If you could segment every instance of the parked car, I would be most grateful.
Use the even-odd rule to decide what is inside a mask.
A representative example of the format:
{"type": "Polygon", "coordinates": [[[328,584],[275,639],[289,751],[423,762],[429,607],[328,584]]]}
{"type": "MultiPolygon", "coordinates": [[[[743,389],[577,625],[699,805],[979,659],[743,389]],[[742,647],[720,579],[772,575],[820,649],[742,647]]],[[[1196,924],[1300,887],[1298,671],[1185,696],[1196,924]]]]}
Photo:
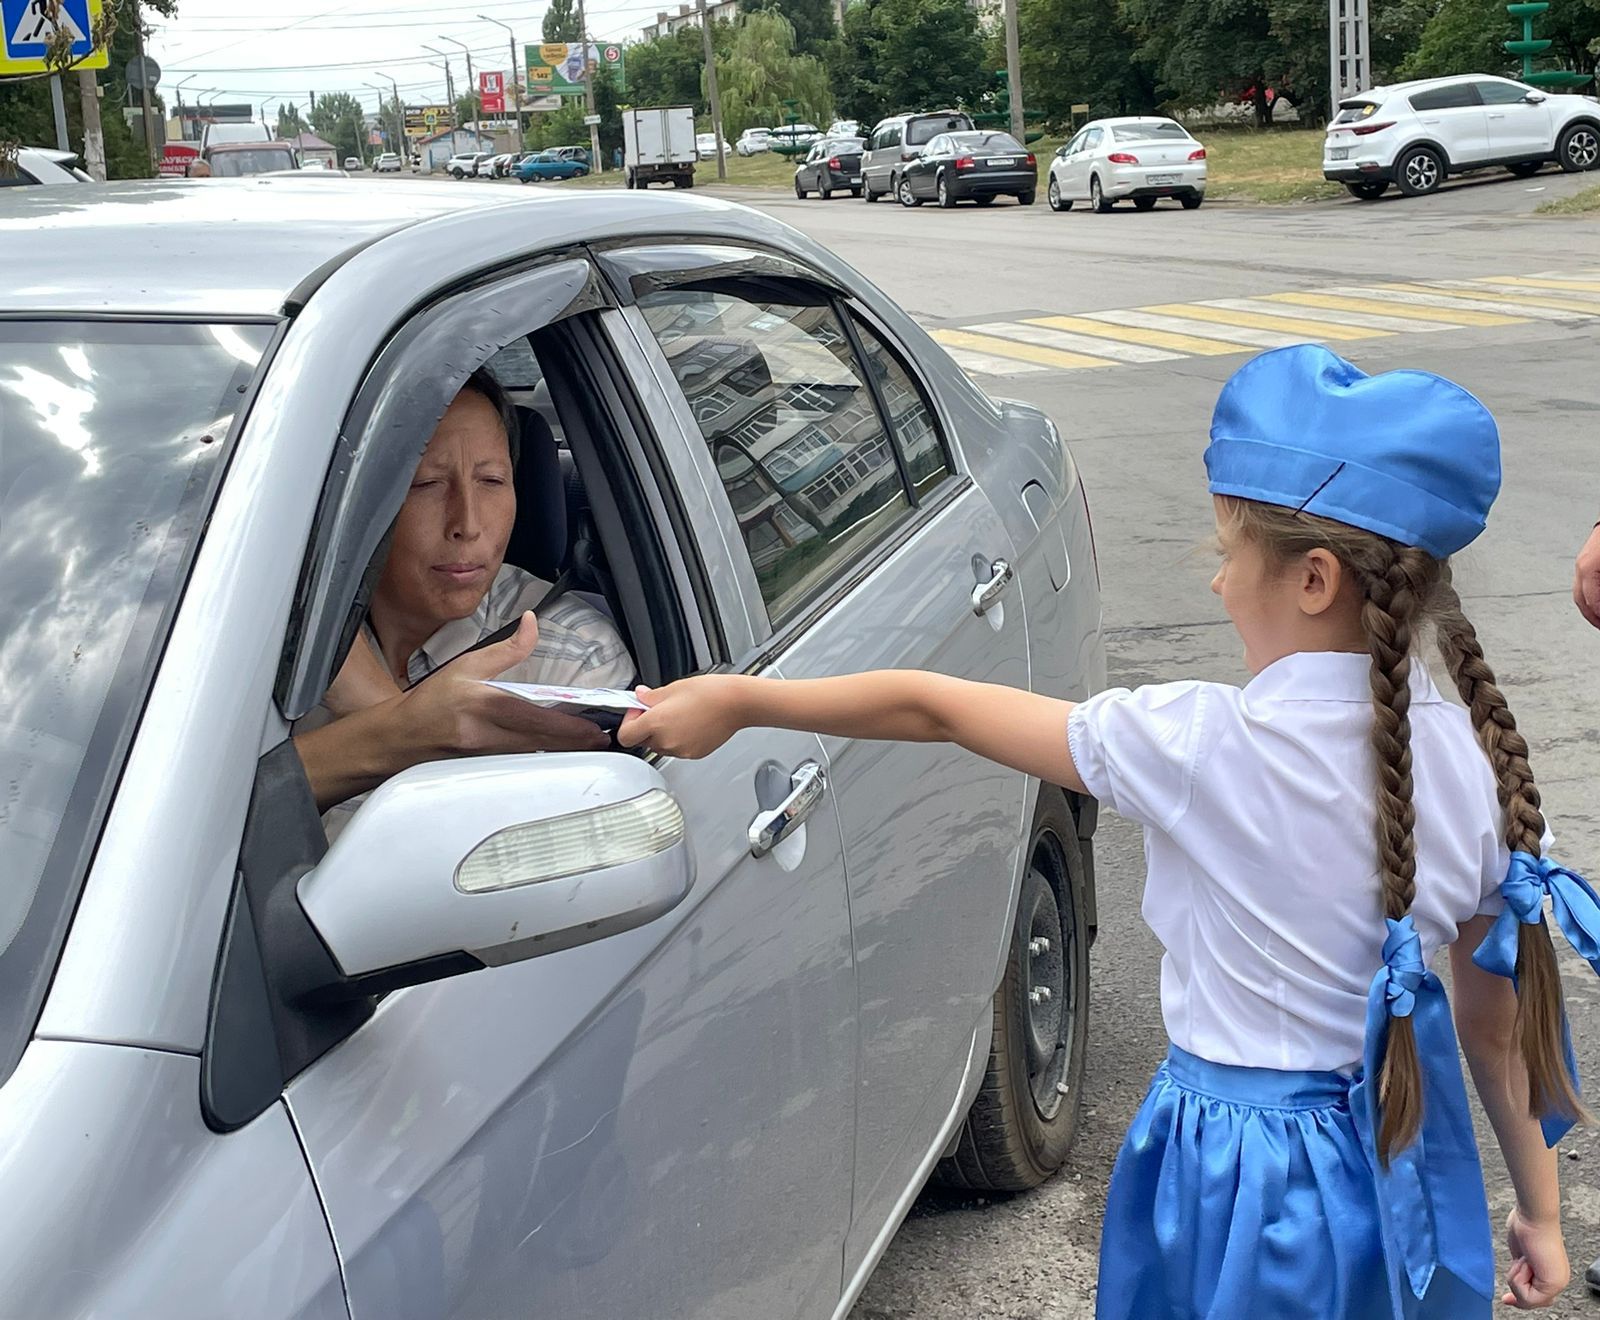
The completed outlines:
{"type": "Polygon", "coordinates": [[[363,166],[361,158],[356,156],[347,156],[344,160],[343,167],[346,172],[357,172],[362,170],[363,166]]]}
{"type": "Polygon", "coordinates": [[[550,148],[561,159],[583,164],[586,168],[591,166],[589,149],[585,146],[579,145],[570,145],[550,148]]]}
{"type": "Polygon", "coordinates": [[[492,153],[485,151],[470,151],[458,153],[451,157],[446,167],[447,172],[455,179],[459,180],[469,177],[476,177],[478,166],[481,161],[490,157],[492,153]]]}
{"type": "Polygon", "coordinates": [[[496,174],[496,163],[499,154],[486,154],[478,160],[475,170],[475,177],[482,178],[494,178],[496,174]]]}
{"type": "Polygon", "coordinates": [[[11,1206],[0,1286],[10,1316],[222,1317],[756,1316],[769,1320],[845,1314],[932,1167],[973,1188],[1034,1185],[1063,1163],[1083,1097],[1095,804],[944,745],[863,743],[778,730],[746,730],[705,760],[558,752],[418,764],[371,793],[329,848],[291,733],[338,671],[361,619],[369,576],[435,424],[473,369],[496,372],[522,419],[511,562],[603,604],[635,644],[641,682],[731,665],[797,677],[881,665],[927,667],[1080,700],[1106,677],[1088,511],[1069,446],[1040,410],[988,400],[908,315],[808,237],[757,211],[685,197],[553,192],[536,204],[410,183],[112,182],[92,208],[59,189],[9,189],[0,214],[16,269],[52,274],[0,285],[0,569],[9,810],[1,814],[0,1205],[11,1206]]]}
{"type": "Polygon", "coordinates": [[[292,146],[287,142],[278,141],[261,143],[240,142],[215,145],[202,151],[201,158],[208,164],[213,178],[233,178],[300,170],[301,164],[292,146]]]}
{"type": "Polygon", "coordinates": [[[825,131],[824,136],[830,138],[861,138],[865,136],[859,121],[851,119],[839,119],[832,122],[825,131]]]}
{"type": "Polygon", "coordinates": [[[41,185],[61,185],[92,181],[91,177],[77,166],[78,157],[76,153],[54,149],[23,146],[17,149],[14,165],[8,167],[0,165],[0,188],[18,186],[41,185]]]}
{"type": "Polygon", "coordinates": [[[586,162],[562,156],[558,149],[550,149],[527,157],[515,167],[514,174],[524,184],[539,180],[562,180],[586,175],[590,172],[586,162]]]}
{"type": "Polygon", "coordinates": [[[738,155],[746,157],[770,151],[770,130],[766,128],[748,128],[741,135],[735,145],[735,150],[738,155]]]}
{"type": "Polygon", "coordinates": [[[1203,203],[1207,178],[1207,150],[1174,120],[1153,116],[1109,118],[1090,122],[1056,153],[1048,171],[1047,198],[1052,210],[1069,211],[1075,201],[1087,201],[1096,212],[1109,212],[1118,200],[1131,199],[1138,210],[1150,210],[1163,198],[1176,198],[1184,209],[1196,209],[1203,203]]]}
{"type": "Polygon", "coordinates": [[[940,134],[973,130],[975,125],[965,112],[948,110],[935,112],[894,116],[881,121],[875,126],[863,158],[863,197],[871,203],[883,195],[898,195],[900,172],[903,166],[916,158],[927,144],[940,134]]]}
{"type": "MultiPolygon", "coordinates": [[[[699,160],[715,160],[718,153],[718,139],[714,133],[701,133],[696,136],[696,153],[699,160]]],[[[721,144],[724,157],[731,153],[732,149],[724,139],[721,144]]]]}
{"type": "Polygon", "coordinates": [[[810,192],[815,192],[824,200],[829,199],[835,189],[848,189],[855,198],[861,196],[861,165],[864,142],[859,137],[825,138],[816,143],[796,168],[794,185],[797,197],[804,199],[810,192]]]}
{"type": "Polygon", "coordinates": [[[1568,173],[1592,170],[1600,163],[1600,104],[1588,96],[1548,93],[1505,78],[1471,75],[1417,81],[1378,88],[1343,101],[1326,133],[1323,168],[1325,178],[1343,183],[1357,199],[1376,200],[1393,184],[1406,196],[1433,193],[1447,176],[1493,166],[1506,167],[1515,177],[1527,177],[1552,160],[1568,173]]]}
{"type": "Polygon", "coordinates": [[[983,206],[991,205],[998,196],[1014,196],[1021,205],[1033,205],[1037,193],[1036,156],[1009,134],[991,129],[937,135],[901,172],[897,198],[905,207],[919,206],[924,200],[936,200],[941,207],[952,208],[961,200],[972,200],[983,206]]]}
{"type": "Polygon", "coordinates": [[[378,155],[374,162],[373,168],[375,172],[402,172],[401,158],[396,152],[385,152],[378,155]]]}
{"type": "Polygon", "coordinates": [[[768,135],[768,150],[781,151],[806,146],[818,140],[822,135],[816,125],[807,123],[798,123],[770,128],[768,135]]]}

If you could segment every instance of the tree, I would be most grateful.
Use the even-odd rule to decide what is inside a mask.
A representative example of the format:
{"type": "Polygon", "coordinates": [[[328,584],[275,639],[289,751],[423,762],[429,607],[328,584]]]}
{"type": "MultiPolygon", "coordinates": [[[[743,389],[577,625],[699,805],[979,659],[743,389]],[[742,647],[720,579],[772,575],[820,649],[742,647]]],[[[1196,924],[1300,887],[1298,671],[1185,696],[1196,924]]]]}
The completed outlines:
{"type": "Polygon", "coordinates": [[[482,116],[480,95],[474,90],[458,97],[454,103],[455,123],[459,125],[476,124],[482,116]]]}
{"type": "Polygon", "coordinates": [[[294,104],[284,104],[279,106],[277,113],[276,136],[280,139],[290,139],[307,130],[308,126],[294,104]]]}
{"type": "MultiPolygon", "coordinates": [[[[1521,76],[1521,59],[1505,52],[1503,42],[1521,36],[1520,23],[1514,25],[1500,0],[1442,0],[1426,23],[1417,46],[1401,65],[1401,75],[1408,78],[1439,76],[1467,71],[1521,76]]],[[[1554,42],[1547,56],[1538,57],[1548,67],[1560,67],[1593,74],[1597,58],[1590,46],[1600,38],[1600,6],[1592,0],[1555,0],[1549,11],[1536,20],[1535,35],[1554,42]]]]}
{"type": "Polygon", "coordinates": [[[735,137],[748,127],[782,123],[788,111],[785,101],[794,101],[800,119],[825,124],[832,116],[832,97],[826,70],[816,57],[794,53],[794,29],[780,13],[769,10],[744,15],[734,24],[726,53],[716,53],[723,133],[735,137]]]}
{"type": "Polygon", "coordinates": [[[835,16],[833,0],[739,0],[738,8],[741,14],[775,12],[787,19],[794,32],[794,48],[797,53],[825,58],[833,53],[839,30],[835,16]]]}
{"type": "MultiPolygon", "coordinates": [[[[695,105],[697,116],[707,111],[702,91],[703,39],[699,27],[687,26],[673,32],[627,48],[628,96],[633,104],[643,106],[695,105]]],[[[727,24],[715,24],[713,31],[714,41],[727,24]]]]}
{"type": "Polygon", "coordinates": [[[868,123],[897,110],[977,105],[991,86],[992,66],[975,10],[963,0],[861,0],[846,10],[842,58],[836,64],[835,88],[846,114],[868,123]]]}
{"type": "MultiPolygon", "coordinates": [[[[1268,92],[1281,83],[1288,62],[1281,39],[1274,33],[1269,0],[1120,0],[1122,14],[1138,41],[1137,56],[1147,64],[1165,97],[1183,108],[1207,107],[1220,99],[1250,98],[1259,127],[1271,123],[1272,102],[1268,92]]],[[[1322,38],[1326,49],[1326,12],[1323,8],[1322,38]]]]}
{"type": "Polygon", "coordinates": [[[350,156],[365,158],[366,131],[364,114],[357,99],[346,92],[332,92],[320,97],[310,115],[310,126],[318,135],[335,147],[337,154],[341,159],[350,156]]]}
{"type": "Polygon", "coordinates": [[[601,118],[598,135],[603,164],[609,162],[615,149],[623,145],[623,130],[619,104],[620,100],[615,73],[611,67],[602,63],[596,71],[594,78],[594,110],[601,118]]]}
{"type": "Polygon", "coordinates": [[[548,43],[581,41],[585,38],[579,27],[575,0],[551,0],[543,18],[542,32],[543,40],[548,43]]]}
{"type": "MultiPolygon", "coordinates": [[[[1055,124],[1070,124],[1072,104],[1088,103],[1090,117],[1146,113],[1157,105],[1155,82],[1145,62],[1137,57],[1137,42],[1117,11],[1102,0],[1019,0],[1019,22],[1026,107],[1030,116],[1055,124]]],[[[1003,67],[1003,58],[991,67],[1003,67]]]]}

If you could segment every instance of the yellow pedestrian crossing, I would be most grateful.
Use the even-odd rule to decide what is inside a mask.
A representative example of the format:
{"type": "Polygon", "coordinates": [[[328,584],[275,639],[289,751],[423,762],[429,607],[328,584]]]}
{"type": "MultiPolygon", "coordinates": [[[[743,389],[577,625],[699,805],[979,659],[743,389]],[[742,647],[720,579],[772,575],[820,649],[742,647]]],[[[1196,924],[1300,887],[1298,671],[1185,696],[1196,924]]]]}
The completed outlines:
{"type": "Polygon", "coordinates": [[[1600,316],[1600,270],[1584,270],[1335,286],[1067,314],[1025,314],[1012,321],[992,317],[976,324],[941,326],[930,331],[964,369],[981,375],[1004,376],[1090,368],[1162,365],[1189,357],[1240,356],[1297,342],[1345,343],[1424,333],[1513,328],[1541,323],[1570,325],[1600,316]]]}

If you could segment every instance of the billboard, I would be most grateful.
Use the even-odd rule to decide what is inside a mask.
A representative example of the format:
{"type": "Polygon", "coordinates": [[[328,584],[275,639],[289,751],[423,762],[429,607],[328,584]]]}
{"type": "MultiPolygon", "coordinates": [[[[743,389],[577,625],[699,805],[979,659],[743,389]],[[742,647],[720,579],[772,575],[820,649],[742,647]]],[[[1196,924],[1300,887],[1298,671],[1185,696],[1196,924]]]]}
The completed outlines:
{"type": "Polygon", "coordinates": [[[495,71],[485,71],[478,74],[480,103],[483,114],[503,114],[506,108],[505,87],[505,76],[503,72],[495,71]]]}
{"type": "MultiPolygon", "coordinates": [[[[585,44],[576,43],[548,43],[525,46],[525,62],[527,67],[528,91],[530,96],[550,95],[571,96],[584,94],[585,44]]],[[[624,48],[618,43],[592,43],[587,46],[588,65],[592,68],[606,67],[612,72],[618,92],[625,90],[625,69],[624,48]]]]}
{"type": "Polygon", "coordinates": [[[408,139],[421,139],[453,127],[453,113],[451,107],[438,105],[414,106],[407,105],[404,114],[405,134],[408,139]]]}

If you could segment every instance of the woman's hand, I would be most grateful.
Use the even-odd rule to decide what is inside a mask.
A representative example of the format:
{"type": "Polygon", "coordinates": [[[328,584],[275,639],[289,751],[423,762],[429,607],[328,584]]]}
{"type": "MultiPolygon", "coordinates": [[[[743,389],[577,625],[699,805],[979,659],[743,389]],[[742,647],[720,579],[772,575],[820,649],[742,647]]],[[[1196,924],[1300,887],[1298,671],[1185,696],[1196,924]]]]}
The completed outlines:
{"type": "Polygon", "coordinates": [[[1506,1240],[1512,1262],[1502,1303],[1517,1309],[1540,1309],[1549,1307],[1570,1280],[1570,1267],[1559,1222],[1537,1222],[1524,1218],[1519,1210],[1514,1209],[1508,1217],[1506,1240]]]}
{"type": "Polygon", "coordinates": [[[627,711],[617,736],[620,744],[626,747],[646,745],[652,750],[670,756],[694,759],[710,755],[747,724],[742,715],[744,694],[752,680],[737,675],[710,675],[679,680],[658,691],[641,685],[635,694],[651,708],[644,712],[627,711]]]}

